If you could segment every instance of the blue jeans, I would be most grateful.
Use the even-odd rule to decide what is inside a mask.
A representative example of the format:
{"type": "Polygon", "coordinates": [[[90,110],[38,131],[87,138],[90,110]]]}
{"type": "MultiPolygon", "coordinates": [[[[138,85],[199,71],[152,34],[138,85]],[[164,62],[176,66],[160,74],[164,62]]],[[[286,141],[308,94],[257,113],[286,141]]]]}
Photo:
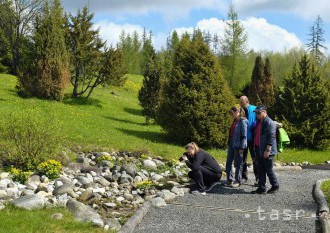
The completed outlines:
{"type": "Polygon", "coordinates": [[[273,164],[273,162],[274,156],[270,156],[268,159],[264,158],[263,153],[261,156],[259,148],[256,147],[255,153],[256,151],[256,156],[258,159],[259,180],[258,182],[259,190],[264,191],[266,191],[266,175],[268,176],[270,184],[273,186],[271,187],[278,187],[279,185],[278,180],[274,171],[273,164]]]}
{"type": "Polygon", "coordinates": [[[242,178],[243,162],[243,156],[239,154],[239,149],[229,148],[228,151],[226,165],[227,182],[228,181],[233,181],[232,164],[234,160],[235,174],[235,181],[241,183],[242,178]]]}

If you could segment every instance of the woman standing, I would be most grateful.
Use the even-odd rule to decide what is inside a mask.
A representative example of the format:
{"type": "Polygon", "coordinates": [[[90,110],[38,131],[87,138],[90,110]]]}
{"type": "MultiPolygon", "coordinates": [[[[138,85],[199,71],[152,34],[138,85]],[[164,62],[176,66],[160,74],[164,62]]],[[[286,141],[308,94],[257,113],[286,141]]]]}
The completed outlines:
{"type": "Polygon", "coordinates": [[[247,145],[247,129],[248,121],[245,117],[245,111],[241,108],[233,107],[230,109],[230,113],[234,119],[232,124],[230,128],[228,143],[228,151],[226,165],[227,182],[225,184],[226,186],[230,186],[237,189],[240,185],[242,180],[243,158],[243,152],[247,145]],[[232,168],[232,164],[234,160],[235,174],[235,180],[233,177],[232,168]]]}

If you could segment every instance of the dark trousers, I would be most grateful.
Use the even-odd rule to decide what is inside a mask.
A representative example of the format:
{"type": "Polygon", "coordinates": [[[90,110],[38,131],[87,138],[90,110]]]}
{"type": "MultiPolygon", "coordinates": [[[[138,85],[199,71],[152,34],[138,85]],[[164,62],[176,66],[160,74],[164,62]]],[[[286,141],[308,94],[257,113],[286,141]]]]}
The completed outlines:
{"type": "Polygon", "coordinates": [[[254,148],[254,142],[252,141],[248,141],[247,143],[247,147],[248,148],[244,149],[243,156],[243,165],[242,178],[247,180],[248,179],[247,158],[248,151],[249,151],[252,159],[253,165],[253,170],[255,177],[256,181],[258,181],[258,160],[256,157],[256,156],[254,148]]]}
{"type": "Polygon", "coordinates": [[[239,153],[239,149],[237,149],[229,148],[228,151],[226,163],[226,170],[227,180],[229,181],[233,181],[232,166],[233,161],[234,161],[235,173],[235,181],[241,183],[242,178],[243,162],[243,155],[242,157],[239,153]]]}
{"type": "Polygon", "coordinates": [[[270,184],[273,186],[271,187],[278,187],[279,185],[278,180],[274,171],[273,162],[274,156],[270,156],[269,158],[264,158],[263,153],[261,156],[259,148],[256,147],[256,150],[255,150],[257,158],[258,158],[259,170],[259,180],[258,182],[259,190],[264,191],[266,191],[266,175],[268,176],[270,184]]]}
{"type": "Polygon", "coordinates": [[[216,173],[202,166],[200,166],[199,169],[188,172],[188,176],[193,180],[195,181],[197,188],[199,191],[204,192],[207,186],[210,186],[212,183],[217,182],[221,179],[222,174],[220,173],[216,173]]]}

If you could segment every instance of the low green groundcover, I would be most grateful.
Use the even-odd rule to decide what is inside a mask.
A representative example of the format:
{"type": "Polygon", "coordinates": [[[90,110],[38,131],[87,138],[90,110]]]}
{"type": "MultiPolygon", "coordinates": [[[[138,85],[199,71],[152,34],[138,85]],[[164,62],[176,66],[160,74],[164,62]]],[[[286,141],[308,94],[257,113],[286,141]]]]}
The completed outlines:
{"type": "Polygon", "coordinates": [[[324,194],[326,198],[329,205],[330,205],[330,180],[323,182],[322,187],[321,187],[324,194]]]}

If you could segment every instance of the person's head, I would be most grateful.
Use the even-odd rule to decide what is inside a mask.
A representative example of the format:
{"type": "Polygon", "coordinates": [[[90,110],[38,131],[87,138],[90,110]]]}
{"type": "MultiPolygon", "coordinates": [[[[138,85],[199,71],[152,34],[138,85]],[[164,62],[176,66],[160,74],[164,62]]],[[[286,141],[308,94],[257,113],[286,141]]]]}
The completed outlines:
{"type": "Polygon", "coordinates": [[[235,119],[239,119],[241,117],[245,117],[245,112],[243,108],[239,108],[235,106],[231,108],[230,111],[231,116],[235,119]]]}
{"type": "Polygon", "coordinates": [[[194,142],[190,142],[192,143],[188,143],[185,147],[186,151],[189,155],[194,156],[200,149],[196,143],[194,142]]]}
{"type": "Polygon", "coordinates": [[[257,106],[257,108],[253,111],[255,112],[258,119],[261,120],[265,119],[267,116],[267,107],[265,106],[257,106]]]}
{"type": "Polygon", "coordinates": [[[249,101],[247,96],[241,96],[239,100],[240,106],[243,108],[247,108],[249,105],[249,101]]]}

